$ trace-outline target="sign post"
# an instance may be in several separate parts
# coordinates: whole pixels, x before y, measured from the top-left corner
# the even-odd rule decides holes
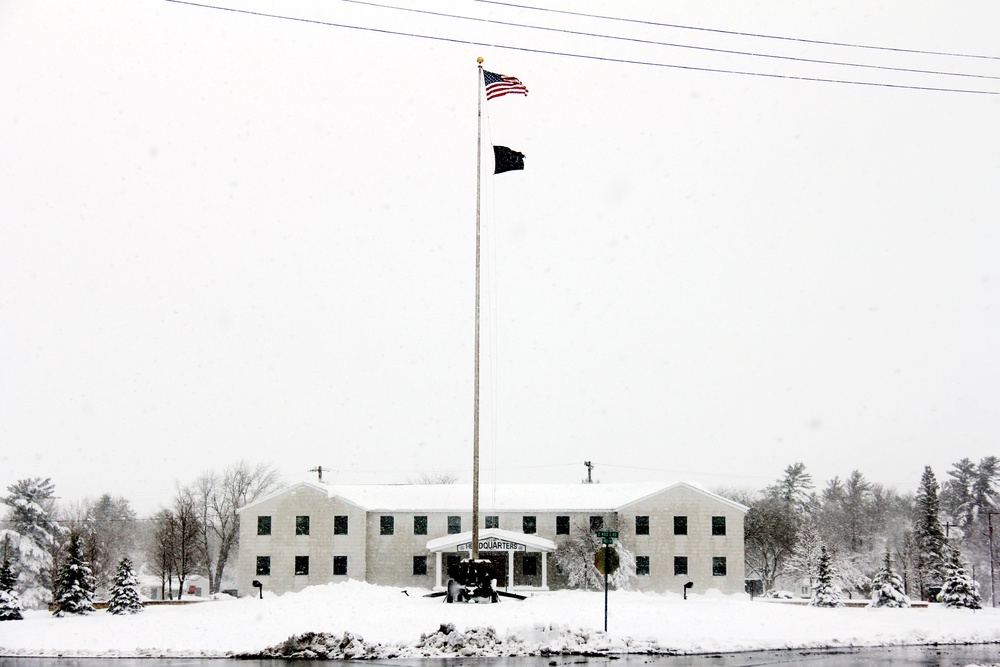
[[[618,532],[614,531],[596,531],[596,535],[602,539],[603,549],[603,555],[600,549],[595,555],[595,563],[600,571],[604,573],[604,631],[607,632],[608,622],[608,578],[609,574],[617,570],[619,563],[616,552],[613,558],[609,547],[614,543],[614,539],[618,537]]]

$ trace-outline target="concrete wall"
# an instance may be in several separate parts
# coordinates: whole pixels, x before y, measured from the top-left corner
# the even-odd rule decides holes
[[[278,592],[297,591],[309,586],[353,578],[363,580],[367,577],[366,558],[367,530],[366,511],[309,487],[298,487],[253,506],[241,513],[240,534],[240,557],[238,575],[238,590],[241,595],[255,594],[251,582],[255,579],[263,583],[265,589]],[[336,515],[348,516],[348,534],[334,536],[334,519]],[[347,556],[347,576],[333,576],[334,556]],[[295,556],[307,556],[309,560],[309,575],[295,575]],[[271,535],[257,535],[258,516],[271,516]],[[309,535],[296,535],[296,516],[310,516]],[[270,556],[270,575],[256,574],[257,556]]]
[[[637,556],[649,557],[650,575],[637,578],[633,588],[638,590],[682,592],[683,583],[694,582],[692,592],[701,593],[713,588],[725,593],[736,593],[744,591],[744,531],[743,512],[729,504],[689,487],[679,486],[620,509],[620,534],[626,546]],[[723,516],[726,520],[726,536],[712,535],[712,516]],[[635,516],[649,516],[649,535],[635,535]],[[688,560],[688,575],[674,575],[674,556],[686,556]],[[687,535],[674,535],[674,516],[687,516]],[[726,557],[726,576],[713,575],[713,557]]]

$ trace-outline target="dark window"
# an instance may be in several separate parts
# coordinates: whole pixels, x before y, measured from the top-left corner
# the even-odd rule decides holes
[[[495,528],[493,529],[499,528],[499,516],[485,516],[485,529]]]
[[[309,575],[309,556],[295,556],[295,575]]]
[[[536,533],[536,516],[523,516],[522,523],[522,529],[524,534],[532,534]]]
[[[537,576],[538,572],[538,568],[537,557],[534,555],[525,555],[522,561],[522,574],[526,576]]]
[[[445,565],[446,569],[446,573],[449,578],[454,578],[458,576],[458,568],[461,558],[456,554],[446,554],[446,560]]]
[[[448,516],[447,522],[448,526],[448,534],[457,534],[461,532],[461,516]]]
[[[650,573],[650,565],[648,556],[636,556],[636,576],[648,576]]]
[[[649,535],[649,516],[635,516],[635,535]]]
[[[674,535],[688,535],[687,516],[673,516],[674,528]]]
[[[427,575],[427,556],[413,556],[413,575]]]
[[[688,575],[688,558],[685,556],[674,556],[674,575]]]
[[[297,535],[310,535],[310,516],[296,516],[295,533]]]
[[[726,557],[713,557],[712,570],[713,576],[727,576],[727,562]]]
[[[347,556],[333,556],[333,575],[341,575],[346,576],[348,572],[347,570],[348,566],[348,560]]]
[[[427,535],[427,524],[428,526],[427,516],[413,516],[413,533],[416,535]]]
[[[556,516],[556,535],[568,535],[570,532],[570,516]]]
[[[597,531],[603,530],[604,524],[604,520],[602,516],[589,516],[590,529],[592,532]]]
[[[271,535],[271,516],[257,516],[257,535]]]
[[[348,534],[348,528],[349,524],[347,515],[336,515],[334,518],[334,535],[344,535]]]
[[[712,535],[715,536],[717,535],[722,536],[726,535],[726,516],[712,516]]]
[[[266,576],[270,575],[270,556],[258,556],[256,559],[256,575]]]
[[[382,515],[380,518],[380,535],[394,535],[394,517],[390,515]]]

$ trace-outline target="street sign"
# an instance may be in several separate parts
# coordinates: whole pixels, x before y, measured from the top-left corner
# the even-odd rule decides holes
[[[602,544],[607,545],[612,545],[614,542],[614,540],[610,538],[603,538],[602,540]]]
[[[618,538],[619,533],[615,531],[596,531],[596,536],[603,538]]]

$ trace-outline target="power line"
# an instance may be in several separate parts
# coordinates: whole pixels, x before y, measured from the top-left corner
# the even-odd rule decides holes
[[[170,3],[242,14],[334,27],[372,32],[382,34],[522,52],[607,62],[694,71],[759,77],[766,78],[852,85],[882,88],[987,95],[1000,95],[1000,91],[979,90],[873,82],[779,74],[654,62],[539,49],[429,35],[422,35],[408,32],[330,22],[212,5],[185,0],[163,0]]]
[[[477,2],[520,9],[555,13],[583,17],[653,26],[757,38],[821,45],[907,53],[940,56],[994,60],[1000,60],[1000,56],[994,56],[891,47],[781,36],[719,29],[677,24],[664,23],[645,20],[584,13],[572,11],[522,5],[494,0],[471,0]]]
[[[724,54],[783,60],[795,62],[840,66],[933,75],[1000,80],[1000,76],[941,71],[829,60],[770,54],[660,41],[558,28],[451,14],[436,11],[382,4],[365,0],[339,0],[342,2],[380,8],[497,25],[613,40],[649,45],[695,50]]]

